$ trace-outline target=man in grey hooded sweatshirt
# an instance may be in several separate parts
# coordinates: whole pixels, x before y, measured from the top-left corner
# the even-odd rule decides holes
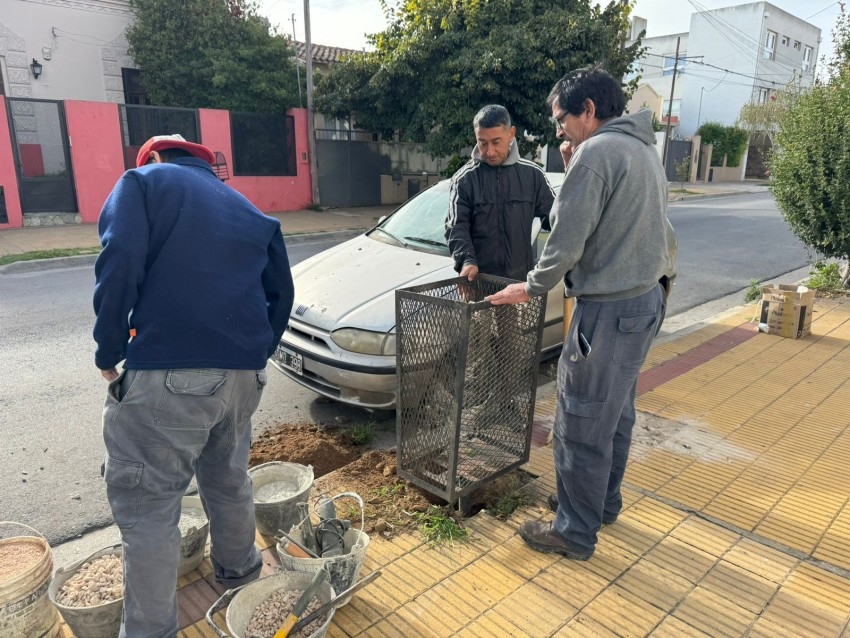
[[[552,230],[537,264],[524,283],[514,284],[487,299],[495,304],[518,303],[543,294],[563,280],[567,295],[577,299],[558,367],[558,395],[553,443],[558,493],[549,497],[549,505],[556,513],[553,522],[527,521],[520,526],[520,535],[534,550],[561,554],[571,559],[586,560],[594,553],[599,527],[615,522],[622,507],[620,488],[629,452],[634,421],[637,378],[665,309],[665,293],[658,281],[670,267],[666,239],[667,180],[654,147],[655,139],[649,111],[622,116],[626,100],[619,82],[599,67],[586,67],[567,74],[554,86],[547,102],[557,126],[564,156],[571,154],[563,184],[551,213]]]

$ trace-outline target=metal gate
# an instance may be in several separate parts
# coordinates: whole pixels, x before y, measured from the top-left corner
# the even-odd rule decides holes
[[[317,139],[318,175],[319,192],[321,205],[328,207],[371,206],[377,205],[381,203],[379,143],[372,141]]]
[[[16,98],[8,98],[8,106],[10,126],[22,210],[24,214],[39,212],[77,212],[77,206],[63,103],[58,101]]]

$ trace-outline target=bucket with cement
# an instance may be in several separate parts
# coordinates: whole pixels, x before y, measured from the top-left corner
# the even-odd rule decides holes
[[[201,499],[196,496],[183,496],[181,504],[181,513],[179,524],[181,539],[178,572],[178,577],[183,576],[197,568],[203,560],[209,531],[209,523]]]
[[[50,598],[75,636],[87,638],[115,638],[119,633],[122,615],[123,597],[86,606],[73,606],[60,602],[62,586],[83,569],[87,569],[90,563],[104,556],[116,556],[123,560],[123,553],[121,543],[98,551],[65,569],[61,568],[57,569],[48,589],[48,593]]]
[[[342,539],[342,552],[335,556],[322,556],[315,558],[294,556],[288,550],[291,544],[286,538],[280,539],[276,546],[282,569],[293,572],[314,573],[323,568],[328,571],[330,582],[336,592],[345,591],[357,581],[370,540],[368,535],[363,531],[365,523],[365,508],[362,498],[354,492],[345,492],[330,498],[331,503],[344,498],[351,498],[357,501],[360,507],[361,523],[360,530],[351,528],[344,532]],[[289,535],[302,545],[310,546],[305,540],[304,526],[299,524],[290,531]],[[338,603],[338,607],[348,603],[350,596]]]
[[[312,489],[314,477],[312,467],[293,463],[274,461],[250,468],[248,472],[253,482],[256,527],[261,534],[272,537],[280,530],[288,530],[300,520],[296,503],[308,500]]]
[[[47,595],[53,566],[51,549],[46,539],[37,531],[26,525],[9,521],[0,522],[0,636],[19,636],[29,638],[53,638],[59,634],[61,620]]]
[[[219,638],[247,638],[248,625],[256,609],[278,590],[303,592],[311,582],[313,578],[312,574],[281,571],[238,588],[225,592],[206,614],[206,620]],[[297,638],[323,638],[328,631],[335,608],[331,608],[321,626],[308,635],[300,631]],[[329,603],[334,596],[334,591],[326,579],[320,586],[316,595],[321,604]],[[214,616],[227,604],[225,619],[228,634],[218,625]],[[286,619],[286,613],[280,619],[280,624]]]

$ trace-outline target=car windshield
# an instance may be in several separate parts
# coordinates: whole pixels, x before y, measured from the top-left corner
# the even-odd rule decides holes
[[[445,220],[448,209],[450,181],[446,180],[431,187],[408,202],[379,224],[378,228],[370,236],[376,240],[401,244],[410,249],[447,255],[449,251],[445,240]]]

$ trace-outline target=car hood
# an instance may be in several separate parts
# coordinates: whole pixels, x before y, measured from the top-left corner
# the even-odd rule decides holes
[[[395,290],[457,276],[450,257],[421,252],[389,244],[362,235],[305,260],[294,267],[295,299],[292,312],[293,318],[324,330],[332,330],[343,327],[353,327],[380,332],[390,331],[395,326]]]

